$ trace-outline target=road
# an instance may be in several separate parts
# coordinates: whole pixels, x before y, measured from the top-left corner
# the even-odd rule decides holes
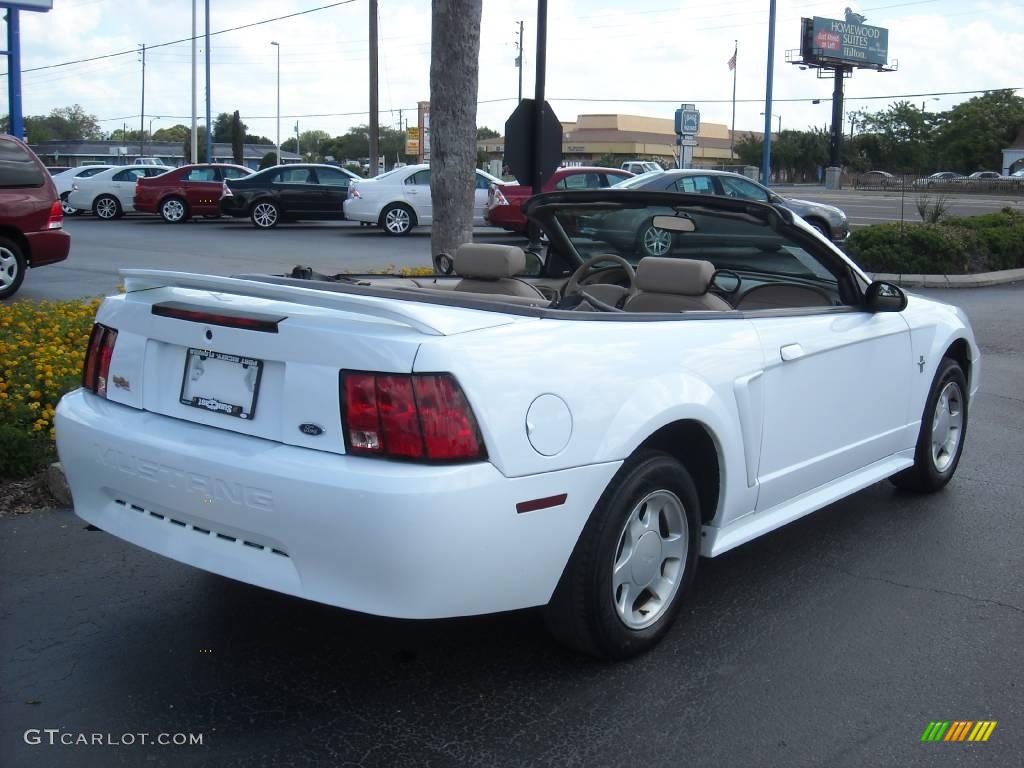
[[[115,293],[120,282],[116,272],[123,267],[140,267],[227,274],[246,272],[285,273],[298,263],[326,272],[378,270],[389,267],[430,266],[429,228],[418,228],[405,238],[387,237],[379,230],[344,221],[285,225],[271,231],[258,231],[246,221],[200,219],[181,225],[166,225],[157,217],[137,214],[110,223],[86,216],[65,219],[66,228],[73,238],[69,260],[29,273],[18,295],[21,299],[67,299]],[[847,211],[853,227],[901,219],[901,197],[889,192],[827,191],[820,187],[778,187],[779,194],[834,204]],[[998,210],[1006,205],[1024,211],[1024,198],[962,195],[949,200],[951,214],[970,215]],[[476,240],[520,244],[522,238],[490,227],[476,230]],[[920,220],[914,205],[915,195],[906,195],[902,213],[908,222]]]
[[[984,355],[981,392],[971,409],[966,449],[956,479],[941,493],[925,498],[897,491],[884,482],[699,567],[695,592],[665,642],[647,656],[617,665],[603,665],[569,653],[548,640],[536,611],[446,621],[410,622],[368,617],[252,588],[168,561],[87,527],[67,509],[0,520],[0,764],[6,768],[146,766],[539,766],[829,766],[1019,766],[1024,749],[1024,486],[1024,285],[929,294],[958,301],[971,315]],[[25,743],[26,730],[50,728],[70,736],[176,733],[202,735],[202,746],[66,746]],[[920,743],[930,720],[998,720],[988,743]]]
[[[793,187],[779,186],[774,189],[782,196],[809,200],[835,205],[846,212],[852,228],[891,221],[921,222],[916,206],[917,200],[922,197],[928,197],[933,204],[938,197],[945,198],[947,214],[953,216],[971,216],[997,211],[1007,206],[1024,213],[1024,196],[967,194],[953,195],[946,193],[922,193],[907,191],[904,195],[897,191],[869,191],[849,189],[837,190],[827,190],[819,186],[799,186]]]

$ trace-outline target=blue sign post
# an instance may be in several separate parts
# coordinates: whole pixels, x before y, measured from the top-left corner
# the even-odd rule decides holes
[[[7,50],[3,52],[8,56],[9,129],[11,135],[23,140],[25,136],[22,112],[20,32],[20,9],[45,12],[52,9],[52,0],[19,0],[0,4],[0,8],[6,8],[7,34]]]

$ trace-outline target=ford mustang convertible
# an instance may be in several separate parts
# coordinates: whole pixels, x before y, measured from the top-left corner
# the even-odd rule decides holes
[[[952,479],[964,446],[969,409],[981,372],[978,346],[963,311],[872,279],[798,217],[769,203],[662,192],[598,190],[541,194],[524,207],[546,235],[543,251],[526,253],[515,246],[471,243],[437,259],[433,277],[321,274],[300,266],[287,275],[218,276],[124,269],[125,293],[104,300],[88,346],[81,388],[63,398],[57,412],[57,440],[79,516],[116,537],[183,563],[266,588],[361,612],[403,618],[454,617],[541,606],[553,635],[576,649],[604,658],[623,658],[647,650],[669,631],[699,564],[882,480],[919,492],[936,492]],[[660,238],[662,257],[642,256],[651,237]]]

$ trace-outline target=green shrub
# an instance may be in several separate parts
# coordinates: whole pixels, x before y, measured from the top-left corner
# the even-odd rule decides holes
[[[909,274],[962,274],[1024,267],[1024,214],[1009,208],[998,212],[970,217],[949,217],[936,224],[906,224],[888,223],[855,229],[846,243],[846,250],[867,271]]]
[[[934,225],[906,225],[901,229],[899,225],[889,223],[856,229],[846,243],[846,249],[862,268],[871,272],[930,274],[963,273],[969,270],[971,260],[968,244],[976,239],[970,231],[946,226]]]

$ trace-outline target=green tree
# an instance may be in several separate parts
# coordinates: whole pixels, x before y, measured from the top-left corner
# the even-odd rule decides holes
[[[232,139],[232,124],[234,117],[233,113],[222,112],[217,115],[213,122],[213,141],[219,143],[229,143]],[[245,127],[243,123],[243,132]]]
[[[899,101],[884,110],[874,113],[862,112],[856,113],[856,123],[860,126],[861,134],[856,145],[859,155],[870,168],[887,170],[891,172],[915,173],[925,171],[935,166],[935,125],[942,119],[940,115],[922,110],[908,101]]]
[[[91,140],[103,138],[103,133],[95,116],[86,112],[79,104],[67,107],[55,108],[47,115],[24,116],[23,121],[27,142],[32,144],[49,140]],[[9,132],[9,116],[4,116],[0,121],[0,131]]]
[[[268,152],[260,159],[259,168],[261,170],[275,166],[277,163],[277,157],[276,152]]]
[[[1010,88],[987,92],[959,104],[941,116],[936,145],[945,168],[963,173],[969,173],[979,170],[999,170],[1002,166],[1001,150],[1009,146],[1024,125],[1024,97],[1017,96]]]
[[[477,139],[480,140],[495,138],[499,138],[501,134],[498,132],[488,127],[485,126],[477,128]]]
[[[120,128],[113,131],[109,134],[109,140],[130,143],[137,143],[142,140],[144,136],[148,139],[146,132],[137,130],[126,130]]]
[[[171,127],[159,129],[153,132],[152,139],[156,141],[167,141],[182,142],[189,134],[189,129],[184,125],[178,124]]]
[[[240,165],[243,164],[244,158],[245,125],[241,122],[239,112],[236,110],[233,114],[231,120],[230,140],[231,140],[233,162]]]
[[[208,162],[206,152],[206,130],[205,126],[197,126],[197,142],[198,158],[193,160],[191,156],[191,130],[187,128],[183,141],[183,151],[184,159],[186,164],[195,163],[204,163]]]

